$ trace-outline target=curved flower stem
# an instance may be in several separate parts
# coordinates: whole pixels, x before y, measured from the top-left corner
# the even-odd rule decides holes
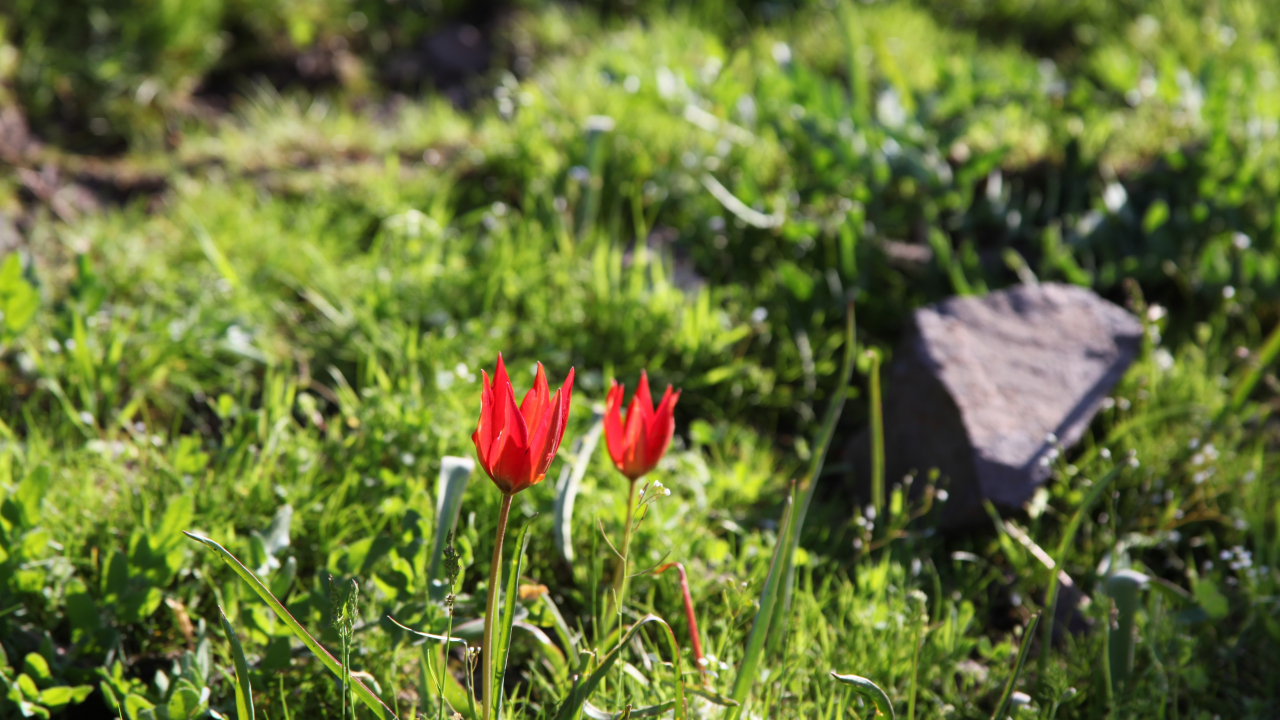
[[[630,480],[626,517],[623,533],[622,543],[619,548],[620,552],[619,564],[614,583],[614,611],[617,615],[620,628],[622,621],[622,609],[627,590],[628,582],[627,576],[628,572],[629,548],[634,520],[637,480]],[[609,627],[613,624],[610,620]]]
[[[497,621],[497,604],[500,591],[501,566],[503,557],[503,542],[513,495],[504,494],[501,506],[488,588],[484,629],[482,645],[482,718],[489,720],[490,716],[493,676],[493,631]]]
[[[704,660],[693,602],[687,579],[687,575],[683,563],[673,562],[664,564],[653,571],[655,575],[661,574],[673,566],[677,569],[682,592],[685,611],[691,637],[692,648],[696,664],[700,671],[705,674],[707,670]]]

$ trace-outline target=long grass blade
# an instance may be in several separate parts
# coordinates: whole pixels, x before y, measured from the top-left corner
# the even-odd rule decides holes
[[[449,533],[455,529],[464,493],[475,465],[472,459],[463,457],[445,456],[442,460],[437,489],[435,538],[428,571],[430,597],[434,600],[442,600],[448,592],[447,584],[440,579],[443,556]]]
[[[1237,411],[1242,407],[1268,367],[1280,356],[1280,326],[1277,326],[1268,337],[1263,346],[1258,352],[1255,360],[1249,369],[1241,378],[1238,383],[1227,408],[1231,411]]]
[[[887,715],[891,720],[895,720],[895,712],[891,701],[886,692],[870,679],[855,675],[838,674],[834,671],[830,671],[832,678],[841,683],[851,687],[855,691],[872,702],[876,709],[876,715]]]
[[[586,678],[579,681],[569,695],[562,703],[555,716],[555,720],[571,720],[576,717],[587,701],[619,658],[623,650],[642,627],[651,623],[659,624],[666,632],[661,634],[667,641],[669,651],[672,657],[676,695],[673,708],[675,720],[683,720],[687,717],[685,705],[685,688],[681,666],[679,648],[673,632],[667,623],[656,615],[648,614],[638,620],[629,630],[613,650],[603,657],[592,672]]]
[[[1065,529],[1054,558],[1055,570],[1051,570],[1044,608],[1048,618],[1043,629],[1041,645],[1042,649],[1038,663],[1038,676],[1045,677],[1050,654],[1047,650],[1051,647],[1053,629],[1055,618],[1060,572],[1065,572],[1065,563],[1076,534],[1093,506],[1115,479],[1124,465],[1116,466],[1098,481],[1094,485],[1069,522]]]
[[[509,658],[511,637],[514,620],[520,575],[523,568],[523,561],[529,540],[529,531],[533,523],[529,521],[521,531],[515,544],[516,553],[511,562],[503,599],[503,608],[497,629],[498,633],[494,649],[496,661],[493,668],[494,677],[493,684],[494,691],[491,698],[491,717],[500,720],[501,716],[505,672]]]
[[[1036,627],[1041,617],[1040,613],[1031,618],[1025,631],[1022,635],[1022,641],[1013,670],[1006,684],[1000,700],[990,720],[1000,720],[1005,717],[1016,683],[1024,668],[1032,643],[1031,641]]]
[[[222,558],[259,596],[306,646],[331,672],[340,677],[344,675],[342,666],[288,611],[258,578],[231,553],[218,543],[208,538],[184,531],[188,537],[216,551]],[[395,714],[371,691],[357,678],[351,678],[355,692],[376,717],[385,720],[396,718]]]
[[[254,709],[248,667],[242,647],[232,625],[227,618],[221,607],[219,607],[222,625],[231,647],[235,673],[235,695],[238,720],[254,720]]]
[[[740,705],[730,708],[725,717],[734,720],[741,714],[741,707],[754,683],[763,654],[773,617],[788,548],[787,540],[794,522],[794,504],[795,490],[794,483],[787,498],[781,529],[760,599],[760,607],[755,616],[741,663],[729,696]]]
[[[625,717],[633,718],[654,717],[660,716],[672,710],[676,704],[672,699],[655,705],[636,708],[630,708],[626,711],[614,713],[597,707],[588,702],[583,705],[583,715],[592,720],[621,720]]]
[[[799,549],[800,535],[820,477],[825,461],[848,395],[848,389],[856,365],[855,306],[851,302],[847,307],[844,340],[844,355],[837,388],[829,405],[818,435],[805,482],[804,494],[788,536],[780,536],[780,545],[787,547],[783,569],[783,583],[780,589],[781,601],[777,604],[771,625],[774,629],[769,644],[771,651],[781,646],[788,629],[795,578],[794,561]]]

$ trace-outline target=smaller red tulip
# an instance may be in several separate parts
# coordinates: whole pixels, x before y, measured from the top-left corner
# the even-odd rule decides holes
[[[669,446],[674,430],[673,411],[681,391],[673,391],[669,384],[659,405],[654,409],[646,373],[642,371],[638,388],[626,413],[625,424],[620,414],[625,388],[614,381],[607,396],[604,429],[609,452],[617,469],[634,482],[654,468]]]
[[[544,368],[538,362],[535,382],[517,409],[513,389],[499,353],[493,382],[483,370],[482,408],[477,427],[472,437],[480,464],[489,476],[504,494],[511,495],[542,481],[559,448],[566,426],[570,405],[574,372],[571,368],[565,381],[553,398],[550,394]]]

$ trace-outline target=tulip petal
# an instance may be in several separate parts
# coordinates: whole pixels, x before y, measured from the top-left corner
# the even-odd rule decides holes
[[[506,423],[501,435],[495,442],[492,452],[493,464],[493,479],[508,492],[512,492],[520,488],[514,484],[519,478],[528,477],[528,430],[514,400],[514,395],[508,383],[507,390],[498,401],[505,403],[503,410]]]
[[[567,426],[567,421],[571,404],[573,385],[575,375],[575,371],[572,366],[559,392],[563,391],[563,404],[557,406],[557,412],[559,419],[557,429],[554,433],[554,444],[550,451],[553,456],[557,452],[562,440],[564,432]]]
[[[492,393],[487,373],[482,370],[483,389],[481,396],[482,406],[476,430],[472,437],[481,466],[490,473],[491,465],[488,460],[494,434],[494,427]]]
[[[495,388],[505,386],[510,388],[511,384],[506,370],[504,361],[501,352],[498,355],[493,384]]]
[[[622,470],[624,461],[625,449],[625,441],[621,415],[621,407],[623,402],[625,386],[618,384],[614,379],[606,399],[606,410],[604,418],[604,431],[606,442],[611,458],[618,469]]]
[[[560,411],[564,397],[563,388],[556,393],[546,412],[540,419],[537,429],[531,434],[529,446],[530,469],[531,475],[528,479],[529,484],[533,484],[541,480],[554,457],[557,433],[563,434],[563,428],[560,424]]]
[[[635,405],[635,401],[639,401],[642,414],[641,417],[643,424],[648,425],[654,413],[654,406],[651,395],[646,371],[642,369],[639,383],[633,401],[633,406]]]
[[[520,411],[528,428],[533,429],[538,423],[539,419],[547,409],[551,400],[544,368],[539,361],[534,384],[527,393],[520,406]]]
[[[674,391],[669,384],[655,413],[653,421],[647,429],[646,444],[654,463],[664,455],[668,448],[674,432],[673,410],[680,396],[680,391]]]
[[[623,473],[634,479],[643,473],[637,473],[636,469],[644,463],[642,441],[645,435],[644,430],[644,415],[639,390],[632,398],[626,415],[623,438]]]

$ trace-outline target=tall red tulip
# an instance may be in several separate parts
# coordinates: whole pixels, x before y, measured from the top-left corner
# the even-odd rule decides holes
[[[674,430],[673,410],[680,396],[680,391],[674,391],[669,384],[656,410],[651,397],[647,374],[642,370],[638,388],[627,411],[624,424],[621,411],[625,388],[615,380],[607,396],[604,429],[609,452],[615,465],[620,472],[633,481],[650,472],[668,449]]]
[[[493,630],[496,624],[504,539],[513,495],[542,481],[559,448],[565,429],[570,406],[574,371],[570,370],[562,387],[551,397],[543,366],[538,362],[534,384],[518,406],[500,353],[492,382],[483,371],[483,382],[481,414],[472,437],[480,464],[502,493],[493,558],[491,563],[482,646],[482,720],[493,718],[495,707]]]
[[[637,480],[652,470],[666,451],[673,435],[674,427],[672,413],[680,394],[668,386],[660,403],[655,410],[646,373],[642,370],[638,387],[624,420],[621,413],[625,388],[614,381],[607,395],[604,428],[608,449],[616,468],[630,480],[625,523],[620,548],[618,567],[615,573],[612,598],[613,608],[621,608],[625,603],[628,590],[628,577],[629,547],[635,521]],[[606,636],[615,613],[612,609],[606,616]]]
[[[517,409],[513,388],[508,376],[500,353],[491,385],[487,372],[483,374],[482,408],[477,427],[472,437],[480,464],[492,480],[504,494],[511,495],[542,481],[559,448],[565,429],[570,406],[574,370],[570,370],[563,386],[551,397],[543,365],[538,363],[534,384]]]

